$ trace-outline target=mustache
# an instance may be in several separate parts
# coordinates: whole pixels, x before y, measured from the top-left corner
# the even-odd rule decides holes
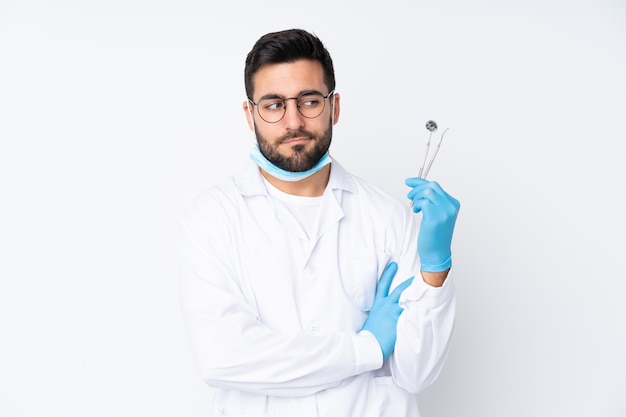
[[[290,132],[283,136],[279,138],[279,142],[283,142],[294,138],[299,138],[303,137],[309,139],[315,139],[315,135],[312,133],[308,131],[304,130],[296,130],[298,131],[294,131]]]

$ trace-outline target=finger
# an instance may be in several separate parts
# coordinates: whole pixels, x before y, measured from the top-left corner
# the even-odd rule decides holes
[[[429,181],[422,178],[416,177],[410,177],[412,178],[408,178],[405,180],[405,184],[408,186],[413,187],[429,182]]]
[[[390,262],[386,267],[382,274],[377,286],[375,298],[382,298],[387,297],[391,284],[396,273],[398,268],[397,264],[394,262]]]
[[[424,198],[414,198],[412,199],[413,203],[412,209],[414,213],[418,213],[423,210],[425,206],[429,204],[428,200]]]
[[[415,177],[405,179],[405,184],[410,187],[419,187],[432,188],[436,192],[440,194],[447,194],[443,189],[438,182],[426,180],[422,178]]]
[[[445,192],[437,183],[430,183],[417,186],[407,193],[407,198],[413,201],[414,206],[417,205],[417,200],[422,199],[431,202],[434,206],[445,207],[457,207],[460,205],[458,201]]]
[[[420,195],[417,195],[413,197],[414,206],[419,205],[422,210],[429,208],[429,209],[451,213],[452,212],[458,212],[460,205],[459,201],[444,192],[443,194],[436,193],[434,190],[427,190]],[[418,200],[422,200],[422,204],[418,204]]]
[[[416,190],[425,190],[430,189],[434,193],[441,195],[447,195],[447,194],[440,185],[440,184],[435,181],[431,181],[423,180],[418,178],[416,179],[410,178],[406,180],[406,184],[410,186]]]
[[[420,189],[415,189],[408,193],[407,196],[413,203],[413,212],[417,213],[425,209],[432,204],[437,205],[437,196],[435,196],[431,188]]]
[[[443,191],[443,189],[439,184],[438,182],[434,181],[432,181],[417,177],[413,177],[405,179],[405,184],[410,187],[422,186],[422,185],[426,186],[430,186],[438,190],[439,191]]]
[[[407,197],[412,200],[419,198],[423,198],[432,199],[436,198],[435,192],[427,185],[420,185],[412,189],[407,193]]]
[[[402,292],[407,288],[410,286],[414,279],[414,277],[411,277],[406,280],[397,286],[389,296],[390,299],[395,302],[398,302]]]

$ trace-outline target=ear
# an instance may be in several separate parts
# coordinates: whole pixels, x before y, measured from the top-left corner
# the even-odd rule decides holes
[[[243,109],[246,116],[247,122],[250,130],[254,132],[254,121],[252,113],[253,109],[248,100],[247,100],[243,102]]]
[[[333,125],[337,124],[338,120],[339,120],[340,110],[340,97],[339,93],[334,93],[333,96],[333,102],[332,111],[333,111],[332,115]]]

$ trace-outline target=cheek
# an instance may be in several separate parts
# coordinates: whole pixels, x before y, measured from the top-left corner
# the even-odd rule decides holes
[[[260,124],[256,124],[254,132],[258,142],[262,142],[270,144],[276,141],[274,139],[280,136],[276,133],[275,130],[270,127],[266,126],[261,126]]]
[[[305,126],[304,129],[317,134],[315,136],[322,136],[324,132],[326,132],[332,124],[332,115],[323,115],[315,119],[310,120]]]

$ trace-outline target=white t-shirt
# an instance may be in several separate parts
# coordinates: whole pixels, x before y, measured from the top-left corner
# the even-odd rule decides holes
[[[269,194],[283,204],[296,219],[302,228],[309,240],[315,239],[318,235],[318,228],[322,196],[316,197],[311,197],[299,196],[286,193],[275,187],[263,177],[263,180],[268,190]]]

